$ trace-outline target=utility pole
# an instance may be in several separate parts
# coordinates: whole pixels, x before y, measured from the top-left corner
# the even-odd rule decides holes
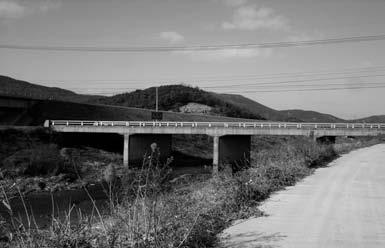
[[[156,88],[156,112],[158,112],[158,85]]]
[[[163,112],[159,112],[159,99],[158,86],[155,87],[156,93],[156,102],[155,111],[153,111],[151,112],[151,116],[152,120],[157,121],[159,121],[163,119]]]

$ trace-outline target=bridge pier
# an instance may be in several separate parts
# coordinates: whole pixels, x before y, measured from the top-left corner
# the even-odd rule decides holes
[[[213,169],[212,173],[215,175],[218,174],[219,158],[219,136],[214,136],[213,139]]]
[[[224,136],[214,136],[213,143],[213,174],[217,174],[219,165],[229,165],[232,169],[236,169],[238,167],[244,166],[250,163],[251,135],[226,135]]]
[[[128,168],[131,164],[142,164],[144,156],[151,154],[151,147],[150,147],[152,143],[156,143],[160,151],[160,159],[162,163],[164,161],[171,156],[172,148],[172,134],[129,134],[127,133],[123,134],[124,138],[123,163],[124,167]]]
[[[122,135],[124,136],[124,140],[123,153],[123,164],[124,168],[128,168],[129,166],[129,144],[130,136],[131,135],[127,134]]]

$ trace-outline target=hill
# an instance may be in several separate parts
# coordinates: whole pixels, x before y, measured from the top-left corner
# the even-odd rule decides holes
[[[293,120],[298,119],[304,122],[345,122],[346,120],[341,119],[329,114],[320,113],[315,111],[297,110],[281,110],[283,111],[279,111],[281,115],[287,116],[285,117],[290,120],[293,119]]]
[[[229,94],[220,94],[212,93],[216,96],[224,101],[240,108],[245,109],[250,112],[254,114],[262,116],[263,118],[267,120],[280,121],[289,121],[289,119],[287,118],[278,111],[261,104],[252,100],[241,95]],[[295,119],[295,121],[300,121],[299,119]]]
[[[141,120],[146,121],[151,121],[151,110],[114,106],[68,102],[45,100],[41,100],[36,103],[19,117],[17,121],[14,125],[31,126],[43,125],[44,121],[48,119],[55,120],[55,119],[78,120],[97,120],[104,121],[102,120],[120,121],[125,120],[130,121]],[[240,121],[246,119],[238,119],[216,116],[193,114],[187,114],[168,112],[164,112],[163,115],[165,121]]]
[[[159,87],[159,108],[166,111],[179,111],[180,106],[185,106],[191,103],[195,103],[207,105],[213,109],[212,114],[222,115],[232,117],[262,120],[283,121],[306,122],[340,122],[344,120],[328,114],[320,113],[315,111],[295,110],[287,110],[279,111],[268,107],[241,95],[229,94],[222,94],[204,91],[200,89],[182,85],[169,85]],[[133,92],[121,94],[110,97],[106,97],[92,100],[91,102],[102,103],[102,104],[155,109],[155,87],[143,90],[137,90]]]
[[[385,115],[375,115],[377,116],[372,116],[364,118],[353,120],[352,121],[352,122],[356,122],[373,123],[385,123]]]
[[[0,109],[0,124],[7,123],[17,119],[17,124],[40,123],[43,118],[50,119],[70,119],[131,120],[150,120],[150,111],[145,109],[155,109],[155,87],[108,97],[89,95],[81,95],[71,91],[59,88],[42,86],[0,75],[0,95],[11,95],[37,99],[41,100],[34,107],[27,111],[19,111],[8,109]],[[183,115],[184,120],[194,120],[189,117],[198,118],[195,120],[212,120],[220,118],[219,116],[258,120],[309,122],[346,122],[346,120],[327,114],[314,111],[297,110],[285,110],[279,111],[268,107],[241,95],[213,93],[202,90],[196,87],[191,87],[183,85],[168,85],[159,87],[159,109],[168,112],[164,115],[171,120],[182,120],[182,116],[177,116],[177,112],[187,106],[198,106],[203,109],[209,109],[206,115]],[[372,116],[370,117],[349,121],[356,122],[385,122],[385,116]],[[65,104],[64,102],[88,103],[81,105]],[[130,108],[112,108],[106,105]],[[52,100],[47,103],[47,99]],[[56,112],[53,106],[57,108]]]
[[[81,102],[85,102],[95,98],[99,98],[99,96],[85,95],[81,95],[71,91],[55,87],[48,87],[35,84],[19,80],[14,79],[10,77],[2,76],[0,74],[0,95],[13,96],[24,97],[36,99],[45,99],[66,101]]]
[[[159,109],[165,111],[171,111],[178,112],[181,107],[193,102],[206,105],[212,107],[212,114],[217,115],[221,115],[229,117],[263,120],[267,119],[271,116],[265,113],[270,111],[270,109],[251,100],[244,97],[244,102],[233,100],[228,96],[205,91],[200,89],[182,85],[168,85],[159,87]],[[130,107],[153,109],[155,108],[156,91],[154,87],[143,90],[137,90],[133,92],[121,94],[110,97],[95,99],[91,102],[97,103]],[[262,114],[258,110],[252,107],[256,105],[260,106],[259,109],[263,109]]]

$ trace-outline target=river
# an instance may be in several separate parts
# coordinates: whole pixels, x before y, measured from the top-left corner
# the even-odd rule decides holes
[[[59,217],[60,219],[65,217],[72,206],[71,222],[77,223],[79,211],[85,216],[90,215],[94,212],[94,205],[86,191],[83,189],[75,189],[73,190],[63,190],[52,193],[48,192],[36,192],[30,193],[22,199],[18,195],[10,200],[13,215],[16,219],[21,220],[26,226],[28,222],[26,211],[24,207],[23,200],[28,211],[28,215],[32,217],[39,228],[45,228],[49,226],[52,220],[52,216]],[[102,211],[106,209],[107,205],[107,194],[106,187],[100,184],[96,184],[86,188],[87,190],[94,201],[96,206]],[[10,214],[6,207],[0,203],[0,215],[8,221],[10,220]],[[35,227],[34,222],[32,227]]]

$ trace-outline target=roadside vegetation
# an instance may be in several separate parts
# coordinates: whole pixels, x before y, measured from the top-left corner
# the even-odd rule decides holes
[[[250,167],[233,172],[223,168],[216,177],[205,175],[184,175],[172,178],[171,159],[164,164],[158,161],[159,154],[157,146],[152,146],[153,151],[140,167],[127,171],[120,177],[113,166],[107,166],[103,176],[109,185],[107,210],[103,211],[94,206],[94,214],[86,217],[79,213],[78,222],[71,222],[71,213],[77,208],[70,208],[65,218],[57,218],[53,212],[52,223],[49,228],[41,229],[34,224],[33,216],[28,216],[28,223],[21,223],[13,212],[7,196],[8,192],[2,187],[2,203],[8,210],[11,221],[0,220],[0,246],[5,247],[131,247],[139,248],[146,247],[214,247],[217,243],[217,235],[234,220],[263,215],[257,206],[273,192],[294,184],[314,171],[318,167],[323,166],[341,154],[357,148],[380,143],[380,139],[339,139],[336,145],[321,145],[307,138],[278,137],[280,138],[260,138],[253,141],[253,149]],[[72,168],[76,168],[76,156],[69,154]],[[17,194],[23,194],[16,184]],[[40,166],[35,166],[36,170],[40,170]],[[52,162],[50,157],[46,158]]]

